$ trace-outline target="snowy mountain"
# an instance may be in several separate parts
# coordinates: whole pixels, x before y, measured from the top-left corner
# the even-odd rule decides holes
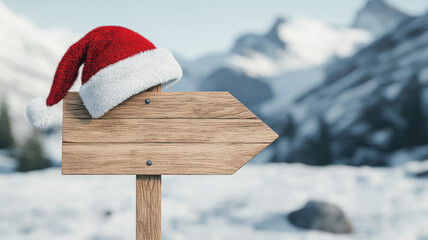
[[[336,56],[341,57],[345,57],[354,53],[356,49],[370,42],[371,38],[369,34],[362,30],[335,27],[316,20],[301,18],[286,20],[278,18],[270,30],[265,34],[260,35],[254,34],[248,34],[243,36],[238,39],[229,54],[229,60],[232,67],[238,68],[244,70],[247,74],[253,76],[276,77],[286,72],[305,69],[325,63],[330,59]]]
[[[270,31],[263,35],[252,34],[247,34],[238,38],[235,43],[230,52],[238,55],[245,56],[251,56],[251,52],[257,52],[262,53],[267,56],[273,59],[277,59],[282,57],[285,51],[286,47],[285,42],[281,39],[280,34],[280,29],[286,22],[285,18],[277,18]]]
[[[326,68],[326,76],[324,82],[298,99],[294,107],[285,120],[281,122],[282,139],[277,143],[277,154],[274,161],[295,161],[321,165],[326,159],[320,159],[320,155],[324,154],[329,161],[359,165],[363,164],[376,165],[390,164],[396,152],[407,150],[414,154],[414,159],[424,159],[428,157],[428,139],[427,122],[428,110],[424,107],[428,102],[428,35],[428,14],[407,20],[395,29],[349,58],[336,61]]]
[[[230,50],[222,55],[209,55],[194,61],[199,63],[201,59],[205,62],[210,59],[212,64],[208,64],[209,67],[204,69],[205,74],[217,67],[228,67],[243,70],[249,76],[276,77],[288,71],[305,69],[311,67],[324,63],[334,56],[345,57],[351,55],[355,50],[371,41],[371,36],[366,31],[349,28],[341,28],[332,26],[313,19],[301,18],[286,20],[282,18],[277,18],[270,29],[264,34],[256,34],[252,33],[241,36],[235,42]]]
[[[34,97],[47,97],[56,67],[60,59],[71,43],[78,38],[72,34],[62,30],[50,30],[40,28],[23,17],[16,14],[9,9],[0,1],[0,44],[2,48],[0,52],[0,99],[5,99],[9,103],[13,125],[13,131],[16,138],[21,141],[27,136],[31,129],[26,117],[25,112],[27,102]],[[60,111],[61,107],[56,107],[56,110]]]
[[[301,18],[286,20],[282,18],[278,18],[267,32],[263,34],[250,33],[242,36],[237,39],[230,50],[224,53],[218,53],[204,56],[193,61],[189,61],[182,65],[185,73],[182,81],[170,89],[174,91],[181,90],[220,90],[232,92],[245,105],[252,108],[263,103],[285,105],[293,97],[317,83],[322,76],[319,66],[337,57],[346,57],[352,55],[355,51],[371,42],[371,35],[363,30],[335,27],[316,20]],[[291,76],[302,76],[301,72],[308,72],[307,76],[312,78],[301,78],[297,80],[290,79]],[[261,91],[259,100],[255,99],[259,90]],[[223,79],[227,75],[231,80]],[[240,87],[236,88],[239,81]],[[284,91],[290,93],[285,95]]]
[[[360,10],[355,19],[352,27],[364,29],[371,33],[374,36],[379,37],[386,33],[394,28],[402,22],[411,17],[403,12],[395,8],[388,3],[384,0],[368,0],[364,8]]]

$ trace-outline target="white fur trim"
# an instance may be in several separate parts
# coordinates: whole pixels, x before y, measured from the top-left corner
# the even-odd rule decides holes
[[[166,88],[177,82],[182,76],[182,69],[169,50],[161,48],[143,52],[130,57],[108,66],[102,69],[89,79],[79,90],[79,94],[84,104],[92,118],[98,118],[102,116],[108,111],[134,95],[146,90],[154,86],[161,84]]]
[[[32,125],[37,128],[44,128],[49,127],[52,123],[55,117],[53,113],[51,107],[46,106],[46,99],[44,98],[39,97],[33,99],[28,103],[26,111],[27,117]]]

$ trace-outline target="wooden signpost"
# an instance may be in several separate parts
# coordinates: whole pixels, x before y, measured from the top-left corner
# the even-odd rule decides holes
[[[161,175],[206,175],[210,174],[225,175],[233,174],[276,139],[278,135],[267,126],[228,92],[161,92],[159,85],[148,91],[135,95],[98,119],[91,119],[90,116],[76,92],[70,92],[64,100],[63,111],[63,133],[62,174],[119,175],[136,175],[137,218],[136,223],[137,231],[136,236],[137,240],[161,240]]]

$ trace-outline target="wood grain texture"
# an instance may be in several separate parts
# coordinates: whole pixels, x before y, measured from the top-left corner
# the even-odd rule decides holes
[[[126,101],[112,110],[100,119],[91,119],[77,94],[70,92],[64,100],[63,141],[62,174],[110,174],[133,175],[232,174],[245,164],[277,138],[277,134],[273,131],[227,92],[144,92]],[[153,166],[146,166],[146,160],[152,160]],[[143,103],[147,98],[151,100],[150,104]],[[160,88],[155,88],[151,91],[160,91]]]
[[[114,118],[118,118],[122,119],[126,118],[143,119],[151,118],[158,119],[167,118],[183,119],[194,118],[198,119],[207,118],[232,118],[239,119],[250,118],[257,119],[257,117],[231,95],[227,92],[144,92],[132,97],[123,103],[106,113],[102,118],[106,119]],[[77,92],[69,92],[64,100],[63,111],[64,120],[68,118],[77,118],[92,119],[83,104]],[[151,100],[151,104],[144,104],[147,97]]]
[[[136,240],[161,240],[161,175],[148,176],[140,175],[136,177],[136,199],[137,197],[136,206]]]
[[[189,144],[183,143],[145,143],[135,144],[105,143],[101,144],[97,143],[63,143],[63,151],[62,174],[99,174],[136,175],[140,174],[149,175],[187,175],[232,174],[240,168],[268,145],[268,143],[244,144],[222,143],[210,144],[212,143],[193,143]],[[147,160],[151,160],[153,164],[150,166],[145,165]]]
[[[152,142],[167,143],[171,142],[192,143],[255,143],[259,142],[266,143],[275,140],[277,135],[273,132],[264,123],[257,119],[142,119],[102,119],[95,121],[91,119],[65,119],[63,129],[63,141],[79,143],[88,142],[110,143],[114,142],[123,143],[148,143]]]

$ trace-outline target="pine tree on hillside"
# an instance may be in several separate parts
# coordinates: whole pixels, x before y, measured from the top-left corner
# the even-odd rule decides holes
[[[426,124],[427,124],[427,118],[423,110],[422,89],[417,73],[412,78],[406,90],[406,94],[403,100],[402,114],[406,124],[404,130],[404,147],[410,147],[423,145],[428,143],[428,136]]]
[[[281,133],[282,136],[286,137],[290,140],[293,140],[295,136],[296,132],[296,128],[297,128],[295,121],[293,117],[290,113],[288,113],[286,118],[286,122],[284,127]]]
[[[18,158],[18,166],[17,171],[24,172],[28,171],[41,169],[46,168],[51,166],[50,161],[46,158],[41,144],[38,137],[38,133],[36,131],[24,144],[21,149],[20,154]]]
[[[323,118],[320,117],[318,120],[319,129],[319,133],[317,143],[314,150],[315,156],[318,160],[319,165],[328,165],[333,163],[333,159],[331,151],[331,142],[332,142],[330,134],[330,128]]]
[[[5,100],[3,100],[0,107],[0,149],[10,148],[14,146],[14,139],[12,134],[10,117],[9,115],[8,108],[7,104]]]

